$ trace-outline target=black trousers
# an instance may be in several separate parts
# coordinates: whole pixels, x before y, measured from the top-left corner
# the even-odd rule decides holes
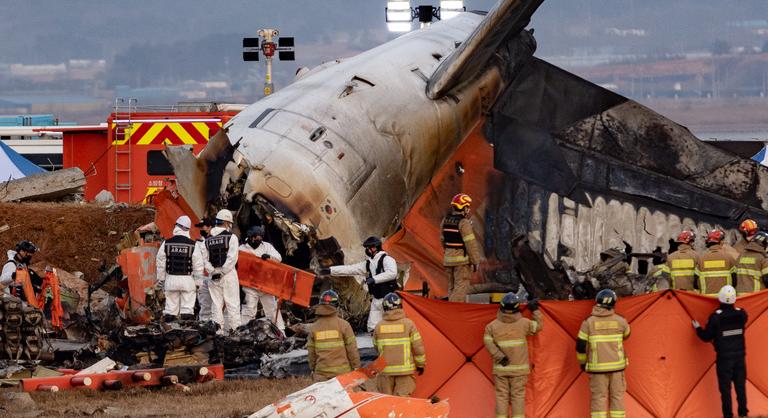
[[[720,394],[721,394],[722,410],[724,418],[733,418],[731,393],[731,383],[735,388],[738,406],[738,416],[747,416],[748,411],[747,407],[746,390],[746,374],[745,357],[741,356],[733,358],[723,357],[718,357],[716,363],[716,369]]]

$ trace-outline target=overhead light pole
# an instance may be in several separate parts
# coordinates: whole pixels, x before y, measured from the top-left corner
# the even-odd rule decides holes
[[[293,37],[279,37],[279,31],[275,29],[263,29],[258,31],[259,38],[243,38],[243,61],[259,61],[259,51],[264,55],[266,64],[266,75],[264,87],[264,96],[270,95],[274,90],[272,79],[272,66],[274,57],[276,52],[278,57],[281,61],[295,61],[295,43]]]

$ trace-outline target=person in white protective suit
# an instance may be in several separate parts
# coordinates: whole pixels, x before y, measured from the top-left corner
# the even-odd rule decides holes
[[[204,268],[200,276],[195,276],[195,281],[197,288],[197,300],[200,309],[198,315],[199,321],[203,322],[212,320],[211,309],[211,298],[209,288],[210,279],[205,274]],[[205,243],[205,238],[209,236],[210,231],[214,224],[213,220],[209,218],[205,218],[199,223],[195,224],[200,233],[200,238],[195,242],[196,246],[196,251],[198,251],[202,254]]]
[[[259,301],[262,304],[265,316],[279,328],[281,332],[284,332],[285,326],[282,315],[277,306],[277,300],[275,296],[260,291],[256,289],[244,286],[243,290],[245,294],[245,303],[242,308],[242,319],[243,323],[247,323],[255,318],[257,314]],[[264,233],[264,228],[261,226],[254,226],[246,233],[246,243],[240,246],[240,250],[252,254],[261,258],[266,261],[282,262],[282,257],[271,243],[263,241]]]
[[[225,333],[224,308],[227,313],[227,329],[234,330],[240,326],[240,304],[239,281],[236,269],[239,249],[239,240],[231,231],[233,223],[233,215],[228,209],[222,209],[216,215],[215,221],[216,226],[212,228],[203,248],[203,256],[205,263],[205,269],[209,276],[209,291],[211,298],[211,312],[212,320],[221,326],[219,333]]]
[[[163,313],[163,318],[166,323],[177,319],[188,320],[194,320],[194,310],[196,295],[196,289],[194,277],[202,275],[204,266],[202,254],[196,247],[195,241],[190,238],[191,219],[187,216],[181,216],[176,221],[173,231],[173,236],[162,243],[158,250],[156,260],[157,284],[164,289],[165,299],[165,305]]]
[[[398,290],[397,275],[397,264],[395,259],[382,250],[382,242],[380,238],[371,236],[363,242],[367,259],[356,264],[336,266],[320,269],[320,275],[343,276],[366,276],[365,282],[372,297],[367,324],[368,331],[372,332],[383,317],[383,297]]]

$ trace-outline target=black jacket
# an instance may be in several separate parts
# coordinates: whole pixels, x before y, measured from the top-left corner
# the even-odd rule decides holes
[[[745,354],[745,343],[744,334],[747,321],[747,315],[746,311],[728,304],[721,304],[720,308],[710,315],[706,328],[697,328],[697,334],[700,339],[707,342],[712,341],[718,357],[743,357]]]

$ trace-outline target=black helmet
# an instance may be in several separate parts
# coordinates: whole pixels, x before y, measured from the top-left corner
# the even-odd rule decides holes
[[[603,289],[597,293],[596,298],[596,304],[599,306],[610,309],[614,308],[617,300],[617,295],[613,290],[609,289]]]
[[[768,243],[768,233],[767,233],[763,231],[758,231],[752,238],[752,240],[762,245],[762,246],[766,246]]]
[[[338,295],[335,291],[331,290],[326,290],[321,294],[319,302],[320,305],[328,305],[338,307],[339,301]]]
[[[34,253],[38,250],[36,246],[31,242],[27,240],[24,240],[19,242],[16,246],[16,250],[17,252],[22,251],[22,250],[30,253]]]
[[[505,312],[510,312],[514,313],[516,312],[520,312],[520,298],[514,293],[510,292],[505,294],[502,299],[500,303],[500,309]]]
[[[396,309],[402,309],[402,299],[398,294],[394,293],[388,293],[383,300],[383,307],[384,311],[390,311]]]
[[[362,244],[364,248],[375,247],[379,248],[382,246],[382,242],[380,238],[375,236],[371,236],[366,239]]]
[[[264,237],[265,231],[263,227],[258,225],[250,228],[247,232],[246,236],[249,237],[259,236]]]

